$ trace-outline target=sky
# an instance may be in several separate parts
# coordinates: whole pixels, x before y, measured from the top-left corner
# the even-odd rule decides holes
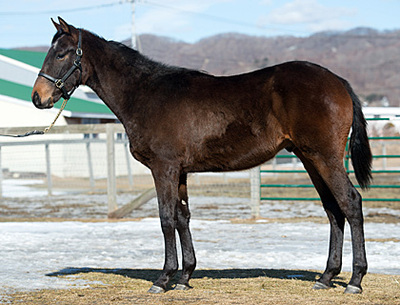
[[[191,43],[216,34],[231,32],[260,36],[275,36],[282,35],[307,36],[316,32],[328,30],[343,31],[358,27],[370,27],[380,30],[389,30],[400,29],[400,19],[398,15],[400,8],[400,0],[258,0],[171,0],[167,1],[157,0],[134,0],[135,34],[153,34],[170,37],[174,39]],[[73,25],[87,29],[107,39],[121,41],[130,37],[132,30],[132,0],[88,0],[84,1],[72,0],[65,1],[41,0],[1,0],[0,11],[0,48],[11,48],[28,46],[49,45],[55,30],[49,19],[60,16]]]

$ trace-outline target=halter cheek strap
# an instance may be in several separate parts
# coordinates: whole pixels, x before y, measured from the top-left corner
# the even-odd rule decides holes
[[[76,50],[76,54],[77,56],[73,64],[73,65],[66,73],[63,77],[58,79],[51,76],[45,73],[41,72],[40,71],[38,75],[43,77],[54,83],[54,84],[62,93],[62,97],[67,100],[71,97],[73,93],[79,85],[81,83],[82,77],[82,72],[81,59],[83,55],[81,44],[82,39],[81,34],[81,30],[79,30],[79,35],[78,46]],[[78,85],[73,87],[71,91],[68,92],[65,86],[65,83],[68,78],[76,71],[74,70],[79,70],[80,72]]]

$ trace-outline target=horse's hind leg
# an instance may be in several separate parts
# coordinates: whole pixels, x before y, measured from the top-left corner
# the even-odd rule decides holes
[[[338,206],[345,217],[348,221],[350,226],[352,238],[353,262],[353,275],[346,289],[345,293],[362,293],[361,282],[367,271],[367,262],[366,258],[362,208],[361,200],[361,196],[351,183],[344,169],[342,160],[334,155],[333,150],[329,157],[325,157],[321,154],[315,152],[311,154],[302,152],[303,154],[312,164],[321,177],[335,199]],[[321,279],[326,281],[330,277],[329,273],[324,274]],[[332,205],[330,209],[334,211],[336,205]],[[336,211],[336,215],[341,215]]]
[[[313,287],[315,289],[325,289],[329,288],[330,281],[337,275],[340,273],[342,266],[342,254],[345,218],[338,205],[336,200],[324,181],[310,161],[304,157],[302,153],[297,148],[293,151],[300,159],[304,165],[321,199],[324,208],[330,222],[330,236],[329,253],[326,268],[323,274]]]
[[[176,218],[177,230],[180,238],[182,249],[182,275],[178,283],[175,288],[177,290],[186,290],[190,288],[189,281],[194,270],[196,265],[196,258],[189,226],[190,217],[189,204],[187,192],[187,175],[183,173],[180,177],[179,186],[179,202],[177,208]]]

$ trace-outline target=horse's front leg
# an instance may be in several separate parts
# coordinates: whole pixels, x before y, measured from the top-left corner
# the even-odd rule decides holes
[[[168,282],[176,273],[178,269],[178,265],[175,234],[176,224],[175,218],[177,205],[179,200],[178,191],[179,179],[179,175],[178,171],[171,168],[164,168],[162,169],[157,169],[152,171],[155,183],[159,208],[159,216],[160,218],[162,231],[164,236],[165,256],[165,261],[162,273],[149,290],[150,293],[160,293],[165,292]]]

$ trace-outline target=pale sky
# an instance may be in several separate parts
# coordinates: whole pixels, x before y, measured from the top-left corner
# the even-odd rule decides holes
[[[261,36],[273,36],[282,35],[305,36],[324,30],[347,30],[357,27],[370,27],[380,30],[389,30],[400,29],[400,0],[281,0],[171,0],[167,1],[157,0],[135,0],[135,27],[137,35],[147,33],[166,36],[187,42],[195,42],[203,38],[220,33],[233,32]],[[49,45],[55,30],[50,21],[51,17],[61,16],[69,23],[89,30],[107,39],[120,41],[129,38],[131,34],[132,6],[131,1],[123,0],[91,0],[81,1],[75,0],[61,1],[39,0],[1,0],[0,11],[0,48],[9,48],[26,46]]]

